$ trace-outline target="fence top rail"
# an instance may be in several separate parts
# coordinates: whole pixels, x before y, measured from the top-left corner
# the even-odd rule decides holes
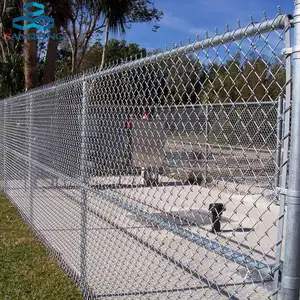
[[[220,34],[215,34],[214,36],[205,38],[201,40],[168,50],[142,58],[127,62],[127,61],[118,65],[110,67],[109,65],[106,69],[96,71],[93,73],[90,71],[51,83],[49,85],[38,87],[37,88],[6,99],[12,99],[26,95],[31,96],[44,92],[53,90],[74,84],[108,75],[130,69],[140,66],[149,64],[153,62],[162,60],[168,57],[206,49],[220,44],[224,44],[241,39],[245,37],[249,37],[281,29],[289,28],[292,20],[292,16],[287,14],[278,14],[275,18],[255,23],[251,22],[248,26],[237,28],[237,29]]]

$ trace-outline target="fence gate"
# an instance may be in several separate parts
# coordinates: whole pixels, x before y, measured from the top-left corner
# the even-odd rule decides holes
[[[94,71],[1,101],[0,106],[0,164],[1,186],[5,194],[21,212],[24,219],[44,242],[61,265],[80,287],[87,299],[278,299],[282,277],[285,291],[293,286],[284,265],[282,270],[284,235],[285,221],[285,197],[289,172],[291,93],[291,17],[279,13],[271,20],[264,15],[260,22],[251,22],[244,27],[239,23],[233,31],[228,27],[224,31],[163,51],[98,71]],[[143,172],[150,169],[157,174],[157,180],[146,180]]]

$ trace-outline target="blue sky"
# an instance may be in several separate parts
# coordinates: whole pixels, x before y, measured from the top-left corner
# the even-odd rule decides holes
[[[205,36],[205,32],[214,33],[216,26],[221,33],[226,27],[227,23],[232,31],[237,27],[237,20],[241,20],[241,26],[249,24],[251,14],[255,22],[263,19],[263,11],[267,11],[267,16],[271,18],[277,15],[277,6],[280,6],[283,13],[293,14],[293,8],[294,0],[157,0],[155,3],[156,7],[164,11],[164,16],[160,23],[160,27],[158,32],[152,32],[152,26],[148,24],[136,24],[122,37],[128,42],[134,42],[149,50],[157,48],[171,47],[173,42],[178,43],[181,41],[186,42],[188,37],[194,42],[197,32],[200,38]]]

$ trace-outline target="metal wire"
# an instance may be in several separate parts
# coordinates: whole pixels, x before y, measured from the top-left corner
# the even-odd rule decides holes
[[[284,202],[278,206],[278,188],[286,188],[290,119],[289,108],[291,70],[287,65],[291,61],[281,54],[290,30],[290,17],[279,14],[273,19],[264,19],[260,22],[220,34],[144,58],[109,67],[102,71],[92,71],[5,100],[0,103],[0,168],[1,186],[5,194],[18,208],[25,219],[80,288],[87,299],[268,299],[278,294],[279,286]]]

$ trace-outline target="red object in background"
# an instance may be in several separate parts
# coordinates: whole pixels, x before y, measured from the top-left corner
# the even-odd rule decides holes
[[[131,121],[127,121],[125,124],[125,125],[127,128],[131,128],[132,126],[132,122]]]

